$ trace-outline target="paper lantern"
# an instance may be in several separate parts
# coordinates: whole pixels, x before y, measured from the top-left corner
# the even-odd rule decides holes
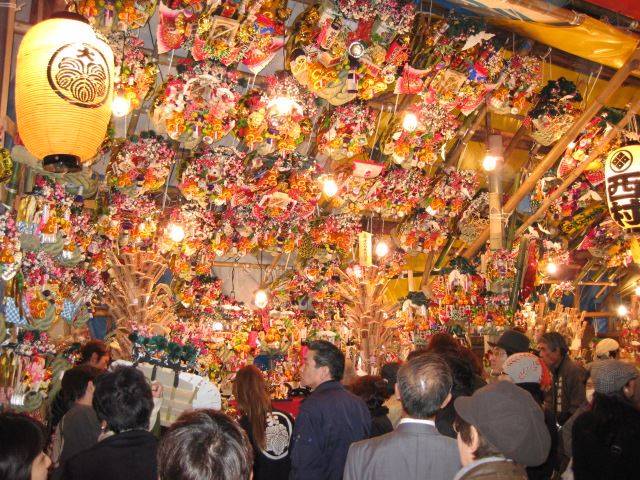
[[[59,172],[79,170],[82,163],[94,157],[104,139],[111,115],[111,103],[113,92],[114,62],[112,50],[103,38],[99,38],[83,17],[70,13],[61,13],[32,27],[21,42],[17,58],[16,85],[16,109],[19,134],[28,151],[42,161],[46,170]]]
[[[607,200],[610,213],[615,222],[629,232],[640,232],[640,145],[629,145],[610,152],[605,164],[605,175]]]

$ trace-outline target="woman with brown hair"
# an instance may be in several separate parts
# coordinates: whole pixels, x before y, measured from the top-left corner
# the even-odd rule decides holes
[[[233,394],[237,402],[238,408],[242,414],[239,423],[246,432],[251,442],[254,452],[253,480],[274,479],[272,480],[288,479],[290,468],[289,448],[293,429],[293,419],[286,413],[272,408],[271,402],[262,373],[257,367],[250,365],[242,368],[236,374],[233,386]]]

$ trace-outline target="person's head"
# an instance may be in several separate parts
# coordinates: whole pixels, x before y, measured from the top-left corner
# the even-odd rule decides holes
[[[503,456],[525,466],[538,466],[546,460],[551,444],[550,436],[544,421],[544,415],[542,410],[529,393],[510,382],[499,381],[481,388],[471,396],[463,396],[456,399],[454,405],[457,416],[454,426],[456,430],[461,463],[465,466],[476,460],[491,456]]]
[[[544,400],[544,391],[550,387],[551,383],[551,376],[549,371],[540,358],[531,353],[517,353],[508,357],[503,364],[500,379],[509,381],[515,384],[529,392],[540,406]]]
[[[110,351],[106,344],[100,340],[91,340],[83,345],[80,351],[79,365],[89,365],[104,371],[108,368],[110,361]]]
[[[507,358],[515,353],[528,352],[530,348],[530,342],[528,337],[520,331],[511,329],[502,333],[502,334],[495,343],[489,342],[491,349],[490,361],[492,372],[499,375],[502,369],[502,365]]]
[[[339,381],[343,378],[345,363],[345,356],[337,347],[328,341],[318,340],[309,343],[301,374],[301,382],[313,390],[322,383],[332,380]]]
[[[407,356],[406,361],[409,361],[415,358],[424,354],[428,353],[428,351],[426,347],[420,347],[410,352]]]
[[[635,397],[636,384],[639,374],[638,369],[632,364],[613,359],[593,362],[590,366],[590,379],[593,385],[595,391],[594,396],[594,406],[600,401],[606,400],[602,397],[610,397],[632,405]]]
[[[466,357],[462,356],[459,351],[446,351],[438,355],[447,363],[451,371],[452,379],[452,397],[454,398],[460,395],[470,395],[474,390],[475,385],[474,368],[472,364],[468,361]]]
[[[605,339],[599,340],[595,347],[595,355],[596,359],[600,360],[613,359],[617,358],[619,354],[620,345],[617,341],[611,338],[603,338]]]
[[[133,367],[118,367],[112,372],[105,373],[96,378],[93,402],[93,407],[99,420],[105,423],[108,428],[117,434],[123,431],[134,429],[148,429],[153,406],[152,389],[141,371]]]
[[[439,355],[431,353],[425,353],[410,360],[401,366],[398,372],[398,381],[396,387],[396,392],[401,402],[404,411],[409,417],[417,419],[430,419],[434,417],[439,409],[443,408],[451,400],[452,376],[449,366]]]
[[[359,377],[353,382],[348,387],[351,392],[362,399],[372,411],[380,408],[387,397],[386,394],[386,384],[381,376],[366,375]]]
[[[80,403],[86,405],[92,405],[93,396],[95,388],[94,381],[104,371],[88,365],[83,365],[77,366],[65,372],[61,382],[61,391],[66,402],[69,407],[74,403]]]
[[[236,374],[233,385],[233,394],[238,404],[239,409],[246,414],[251,426],[253,437],[257,445],[264,449],[266,442],[266,422],[268,413],[271,411],[271,402],[262,373],[258,368],[252,365],[248,365],[240,369]]]
[[[158,471],[160,480],[246,480],[251,478],[253,463],[253,455],[251,446],[244,432],[231,418],[220,412],[212,410],[194,410],[181,415],[160,440],[158,451]]]
[[[44,451],[46,439],[42,425],[36,421],[24,415],[11,413],[0,414],[0,480],[46,480],[51,461]]]
[[[561,362],[568,352],[568,347],[565,338],[560,333],[554,332],[546,332],[541,337],[538,346],[540,357],[549,368],[556,368]]]
[[[442,353],[446,351],[457,351],[460,345],[458,341],[450,334],[446,333],[435,333],[430,339],[426,350],[433,353]]]
[[[401,364],[400,362],[391,362],[383,365],[380,373],[382,377],[386,384],[386,397],[388,398],[392,396],[395,391],[395,387],[397,380],[397,374]]]

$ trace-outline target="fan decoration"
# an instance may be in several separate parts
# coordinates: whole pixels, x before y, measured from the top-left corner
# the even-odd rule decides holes
[[[488,193],[484,191],[474,198],[462,215],[458,223],[458,227],[460,234],[460,239],[468,244],[472,243],[489,224],[489,216]]]
[[[413,217],[406,220],[398,226],[397,237],[400,247],[409,252],[434,253],[446,242],[446,231],[439,221],[435,220],[432,215],[426,212],[418,213]]]
[[[310,91],[334,105],[341,105],[356,98],[370,99],[388,90],[396,82],[398,68],[406,63],[409,55],[409,37],[416,12],[413,2],[364,0],[333,3],[328,1],[309,7],[296,21],[289,45],[291,62],[290,66],[293,76]]]
[[[324,117],[318,137],[318,151],[328,156],[333,160],[340,160],[346,158],[352,158],[364,153],[368,146],[369,140],[374,135],[376,118],[377,116],[374,110],[363,103],[357,102],[352,102],[335,108],[331,114]]]
[[[286,71],[267,78],[266,90],[256,89],[251,89],[241,99],[238,106],[238,114],[241,119],[237,124],[235,134],[238,138],[242,139],[249,149],[256,150],[263,155],[275,152],[286,154],[293,152],[311,134],[312,120],[317,112],[314,96],[305,91]]]
[[[542,84],[542,62],[538,57],[532,56],[525,56],[514,54],[509,60],[509,66],[505,81],[500,87],[493,91],[489,104],[491,110],[503,114],[509,113],[514,114],[521,114],[526,112],[528,104]]]
[[[67,0],[69,10],[78,13],[88,19],[89,23],[96,29],[104,32],[113,31],[122,31],[135,30],[144,26],[155,11],[159,0]]]
[[[257,74],[270,62],[284,45],[285,23],[291,13],[291,9],[286,7],[286,2],[281,0],[261,0],[247,4],[239,4],[229,1],[211,2],[206,11],[200,14],[193,36],[190,40],[192,57],[197,61],[212,59],[220,61],[223,65],[231,65],[240,62],[247,66],[252,73]]]
[[[109,43],[114,53],[115,72],[114,81],[114,93],[123,97],[128,101],[132,109],[136,109],[140,107],[153,87],[159,71],[157,62],[144,51],[144,41],[137,37],[121,32],[115,32],[108,36]]]
[[[232,147],[214,146],[205,146],[194,153],[183,172],[178,187],[185,198],[190,201],[196,201],[203,209],[209,205],[221,206],[226,205],[233,200],[237,192],[245,187],[245,154]]]
[[[107,182],[111,186],[131,196],[137,196],[157,190],[163,186],[168,179],[169,172],[175,160],[175,152],[164,138],[151,131],[147,131],[124,142],[118,152],[109,165]]]
[[[546,146],[553,144],[569,129],[573,121],[580,112],[579,102],[583,99],[573,82],[562,77],[557,80],[550,80],[540,93],[536,104],[529,112],[528,117],[531,121],[532,129],[531,136],[540,144]]]
[[[152,115],[154,124],[160,133],[165,133],[171,138],[182,143],[188,148],[193,148],[203,141],[207,144],[218,142],[234,128],[237,117],[237,105],[239,97],[236,72],[227,69],[223,66],[211,61],[180,65],[177,75],[168,79],[161,94],[156,98]]]
[[[432,180],[421,170],[416,168],[412,169],[395,168],[387,170],[384,175],[376,178],[371,188],[365,192],[361,201],[361,208],[375,212],[387,218],[403,218],[411,213],[423,199],[423,195]]]

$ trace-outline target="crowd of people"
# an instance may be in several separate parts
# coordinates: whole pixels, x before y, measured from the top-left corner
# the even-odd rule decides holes
[[[295,417],[273,406],[262,371],[250,364],[237,371],[232,391],[239,415],[234,418],[210,408],[184,412],[166,431],[154,428],[162,395],[160,386],[147,380],[135,366],[110,367],[109,349],[99,340],[84,345],[79,364],[64,374],[60,393],[52,400],[47,427],[22,414],[5,411],[0,414],[0,480],[90,479],[183,480],[283,480],[473,479],[535,480],[540,479],[636,479],[640,470],[640,384],[637,367],[618,359],[619,344],[610,338],[595,350],[596,360],[584,367],[571,360],[565,339],[556,332],[544,333],[532,350],[528,336],[516,330],[506,330],[491,347],[489,373],[472,351],[448,334],[435,335],[426,347],[411,352],[405,361],[383,365],[379,376],[367,375],[344,382],[345,356],[335,345],[325,341],[309,342],[301,370],[301,384],[312,390]]]

